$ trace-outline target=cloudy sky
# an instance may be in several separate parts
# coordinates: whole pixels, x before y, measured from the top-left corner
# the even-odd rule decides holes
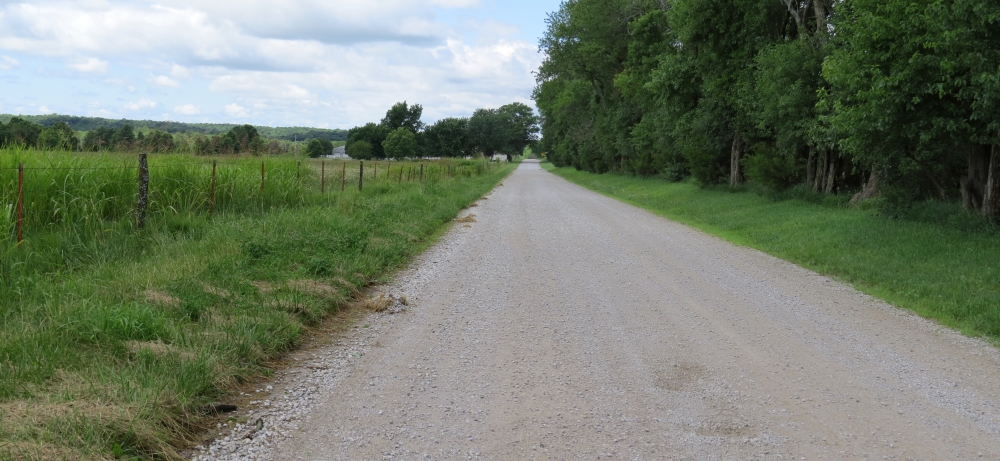
[[[533,75],[541,60],[536,47],[547,13],[558,9],[559,0],[173,0],[168,2],[103,0],[0,0],[0,113],[31,114],[54,113],[119,118],[209,122],[244,122],[259,125],[346,128],[380,119],[395,101],[423,104],[425,123],[449,116],[467,116],[478,107],[496,107],[516,100],[530,104]]]

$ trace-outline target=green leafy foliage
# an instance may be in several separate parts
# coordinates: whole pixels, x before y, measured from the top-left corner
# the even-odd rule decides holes
[[[309,141],[305,150],[306,154],[311,158],[317,158],[323,156],[331,155],[333,148],[332,142],[326,139],[316,138]]]
[[[406,127],[399,127],[388,134],[383,144],[383,151],[388,158],[398,159],[411,158],[415,157],[417,153],[417,143],[416,136],[411,130]]]

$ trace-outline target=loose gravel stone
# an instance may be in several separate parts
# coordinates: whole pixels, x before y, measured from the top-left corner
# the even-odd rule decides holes
[[[215,442],[199,448],[195,460],[512,459],[1000,459],[1000,355],[996,349],[871,298],[833,280],[747,248],[738,247],[568,183],[527,162],[476,208],[476,222],[453,229],[388,287],[386,294],[409,301],[368,317],[326,349],[300,353],[297,364],[257,392],[251,406],[236,413],[240,421]]]

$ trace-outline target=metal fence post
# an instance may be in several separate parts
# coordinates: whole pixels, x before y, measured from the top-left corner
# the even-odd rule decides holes
[[[214,214],[215,194],[216,177],[217,161],[213,160],[210,186],[209,209],[209,215],[210,217]]]
[[[148,203],[148,190],[149,174],[147,157],[147,153],[139,153],[139,192],[137,208],[137,229],[144,229],[145,225],[146,211]]]
[[[24,199],[23,195],[24,189],[24,179],[23,172],[24,168],[23,163],[19,163],[18,168],[18,190],[17,213],[17,243],[20,244],[23,240],[23,215]]]

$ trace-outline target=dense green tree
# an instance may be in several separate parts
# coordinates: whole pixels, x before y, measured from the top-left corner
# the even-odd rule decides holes
[[[358,160],[365,160],[373,158],[374,147],[371,143],[363,139],[359,139],[347,145],[345,151],[350,158]]]
[[[371,147],[371,158],[386,158],[382,145],[389,131],[385,126],[374,123],[369,123],[363,126],[355,127],[349,130],[346,146],[348,153],[353,158],[358,158],[350,154],[353,143],[360,141],[366,141]]]
[[[93,130],[88,131],[83,140],[83,150],[95,152],[112,148],[112,139],[117,131],[109,127],[101,126]]]
[[[264,146],[263,140],[254,126],[247,124],[234,127],[225,134],[222,140],[227,149],[225,150],[230,150],[234,153],[258,153],[263,150]]]
[[[383,143],[383,150],[387,158],[401,159],[415,157],[417,153],[417,143],[416,136],[411,130],[406,127],[400,127],[389,133]]]
[[[131,150],[135,145],[136,138],[134,130],[130,124],[126,124],[114,133],[110,141],[110,148],[115,150],[126,151]]]
[[[19,117],[14,117],[9,121],[5,127],[5,138],[2,144],[9,146],[16,145],[26,147],[36,147],[38,144],[38,139],[44,127],[37,125]]]
[[[468,129],[468,118],[444,118],[429,126],[422,133],[424,141],[424,155],[434,157],[459,157],[472,155],[472,147],[470,143]]]
[[[333,150],[333,145],[330,140],[321,138],[314,138],[308,142],[305,152],[311,158],[318,158],[324,156],[331,155]]]
[[[79,149],[79,141],[74,131],[65,123],[58,122],[50,127],[44,129],[39,136],[38,143],[38,148],[49,150],[63,150],[74,151]]]
[[[387,129],[387,133],[402,127],[407,129],[416,134],[423,130],[424,126],[420,119],[422,114],[422,106],[419,104],[407,105],[406,100],[395,104],[387,111],[386,116],[382,119],[380,124]]]
[[[153,130],[141,141],[142,147],[146,151],[155,153],[170,152],[176,148],[176,143],[172,134],[158,130]]]

